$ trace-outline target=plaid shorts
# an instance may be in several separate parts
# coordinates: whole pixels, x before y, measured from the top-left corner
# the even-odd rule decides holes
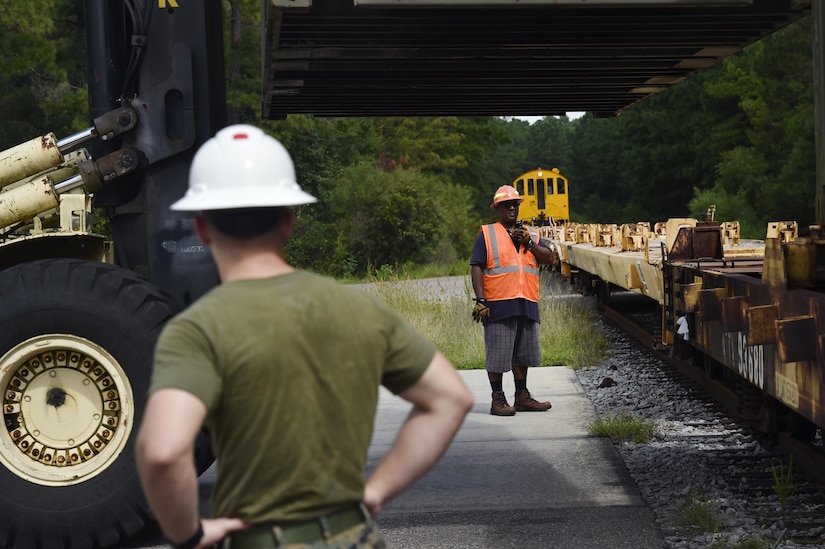
[[[538,366],[541,361],[541,355],[539,337],[539,323],[522,316],[506,318],[500,321],[487,323],[484,327],[484,335],[486,355],[486,371],[494,373],[504,373],[510,371],[513,366]]]

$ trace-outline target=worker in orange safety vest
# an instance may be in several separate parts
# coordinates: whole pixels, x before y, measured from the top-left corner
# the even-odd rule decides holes
[[[518,411],[545,411],[551,408],[551,402],[540,402],[533,398],[526,385],[528,367],[540,365],[541,358],[539,335],[539,264],[550,264],[553,260],[553,252],[543,244],[535,228],[517,223],[519,207],[523,199],[515,188],[505,184],[496,190],[491,207],[497,211],[499,222],[483,225],[475,242],[470,262],[475,304],[472,317],[483,324],[486,356],[486,368],[492,391],[491,415],[512,416]],[[514,406],[510,406],[503,390],[503,374],[512,370],[515,387]]]

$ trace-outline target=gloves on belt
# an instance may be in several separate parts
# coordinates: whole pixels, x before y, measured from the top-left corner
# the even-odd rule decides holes
[[[475,298],[476,304],[472,312],[472,317],[475,322],[480,322],[484,319],[489,318],[490,314],[490,310],[486,303],[486,299],[480,298]]]

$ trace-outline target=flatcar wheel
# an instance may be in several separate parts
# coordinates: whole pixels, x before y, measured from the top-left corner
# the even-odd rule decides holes
[[[794,438],[802,442],[809,443],[814,441],[818,428],[816,424],[805,418],[797,414],[793,413],[790,418],[789,425],[790,434]]]
[[[609,306],[611,302],[611,285],[609,282],[598,280],[596,284],[597,297],[600,304],[605,306]]]
[[[711,378],[713,371],[712,359],[708,355],[703,355],[703,367],[706,377]]]
[[[0,433],[0,548],[90,548],[115,546],[120,539],[137,533],[151,520],[135,468],[133,439],[142,415],[150,374],[154,343],[165,321],[174,313],[169,301],[152,285],[128,270],[100,263],[70,259],[53,259],[26,263],[0,272],[0,385],[4,424]]]
[[[708,379],[721,379],[723,366],[708,355],[703,355],[703,362],[704,370],[705,374]]]

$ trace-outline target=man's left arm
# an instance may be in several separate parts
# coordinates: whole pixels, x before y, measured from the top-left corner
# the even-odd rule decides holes
[[[207,413],[206,406],[198,397],[184,390],[175,388],[162,388],[150,393],[137,441],[137,464],[144,492],[151,508],[165,536],[175,544],[182,544],[190,540],[203,528],[203,535],[196,547],[209,547],[224,538],[229,532],[247,527],[240,519],[220,518],[200,521],[198,504],[198,483],[194,460],[194,448],[196,439]]]
[[[421,477],[437,462],[447,449],[473,404],[473,395],[448,359],[440,352],[436,352],[426,370],[416,383],[398,395],[414,405],[400,429],[394,442],[366,483],[363,502],[372,515],[376,516],[386,504]]]

